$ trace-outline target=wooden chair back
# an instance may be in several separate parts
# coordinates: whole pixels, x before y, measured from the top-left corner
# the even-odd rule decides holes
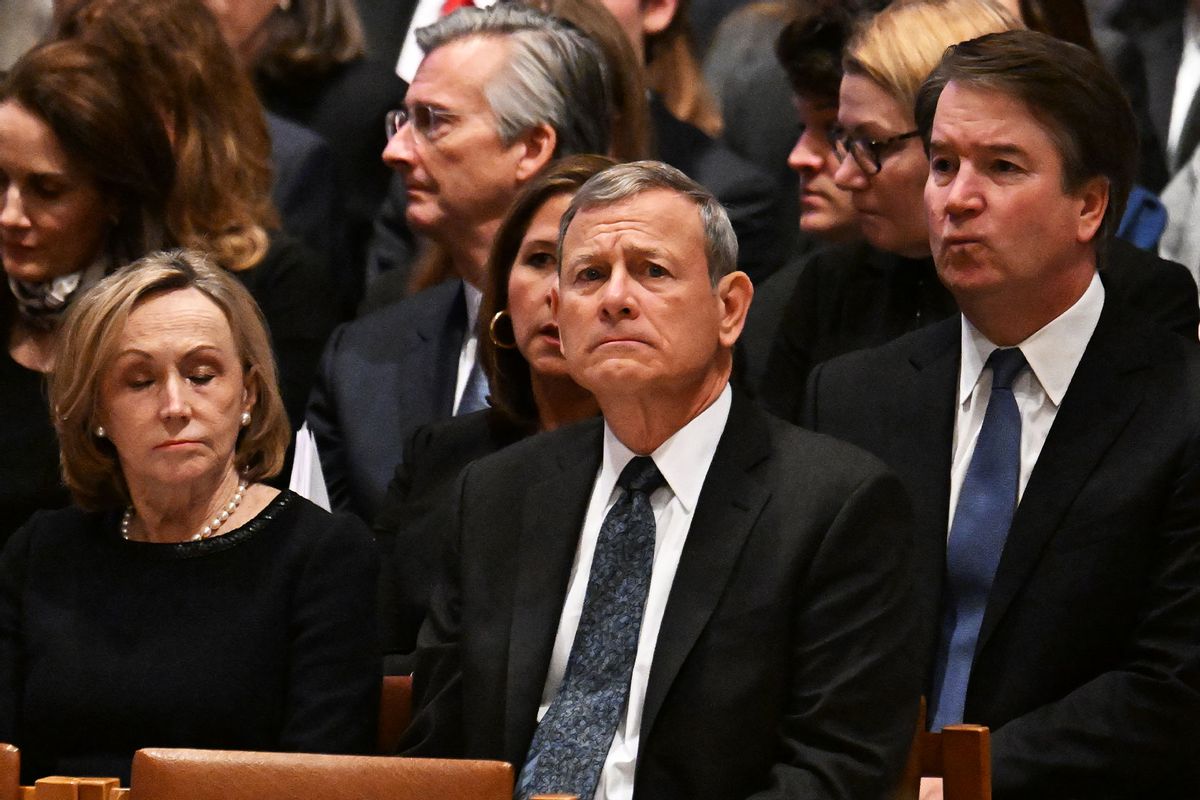
[[[401,740],[411,721],[413,701],[412,696],[412,675],[398,676],[387,675],[383,677],[378,729],[377,752],[383,755],[393,754],[397,752]]]
[[[450,800],[511,800],[515,780],[511,765],[503,762],[382,757],[172,749],[143,749],[134,756],[129,800],[291,800],[295,798],[319,798],[323,800],[359,800],[368,796],[396,800],[424,800],[429,797]]]
[[[20,776],[20,769],[19,750],[15,746],[7,744],[0,744],[0,800],[19,800],[20,794],[19,780]]]
[[[120,786],[117,778],[51,776],[38,779],[34,786],[21,786],[21,800],[126,800],[129,790]]]
[[[941,732],[925,731],[925,702],[922,698],[919,720],[897,798],[901,800],[916,800],[919,794],[920,778],[925,777],[942,777],[944,800],[991,800],[990,730],[984,726],[963,724],[946,726]]]

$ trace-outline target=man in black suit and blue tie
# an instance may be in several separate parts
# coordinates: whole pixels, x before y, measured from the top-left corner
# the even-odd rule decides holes
[[[1195,343],[1143,320],[1121,294],[1106,291],[1101,243],[1119,218],[1135,167],[1135,122],[1118,86],[1094,55],[1041,34],[1009,31],[952,46],[918,94],[916,119],[930,158],[925,200],[936,268],[963,313],[876,349],[843,356],[819,367],[810,378],[806,414],[809,426],[868,448],[899,472],[913,498],[931,608],[939,628],[928,692],[932,728],[963,721],[991,727],[995,798],[1180,798],[1200,796],[1200,400],[1200,362]],[[941,797],[940,784],[924,784],[922,797]]]
[[[754,291],[746,275],[736,270],[736,241],[724,210],[708,192],[676,170],[655,161],[613,166],[583,185],[561,222],[557,314],[563,350],[573,379],[595,393],[604,417],[534,437],[469,466],[459,480],[455,522],[446,533],[445,582],[436,592],[420,641],[414,673],[417,711],[406,742],[409,755],[498,758],[518,765],[517,797],[564,791],[588,800],[716,800],[720,798],[879,798],[892,788],[913,732],[930,627],[913,608],[910,508],[897,479],[866,453],[771,418],[729,387],[732,353]]]

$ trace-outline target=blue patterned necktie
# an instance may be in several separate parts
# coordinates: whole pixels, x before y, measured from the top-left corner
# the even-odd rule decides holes
[[[641,456],[633,458],[622,472],[616,484],[625,491],[606,515],[598,536],[581,615],[561,685],[534,734],[527,758],[518,780],[515,797],[522,800],[539,793],[569,793],[588,800],[594,796],[601,771],[627,701],[653,563],[656,528],[649,497],[665,480],[650,457]]]
[[[992,369],[992,387],[985,415],[960,493],[947,546],[942,623],[935,670],[931,731],[962,722],[967,689],[977,641],[993,579],[998,566],[1017,503],[1020,469],[1021,417],[1010,385],[1027,361],[1018,348],[993,350],[986,364]]]
[[[472,367],[458,407],[455,412],[455,416],[463,415],[488,408],[487,397],[489,389],[487,378],[480,364],[476,362]]]

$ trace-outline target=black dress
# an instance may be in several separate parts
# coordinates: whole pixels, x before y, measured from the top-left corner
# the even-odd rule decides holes
[[[130,543],[119,536],[120,512],[85,512],[75,507],[38,514],[12,538],[0,558],[0,739],[20,746],[24,782],[49,774],[116,776],[127,782],[133,751],[147,746],[347,753],[370,753],[374,743],[381,680],[374,607],[377,558],[366,528],[350,515],[329,515],[293,493],[283,492],[249,523],[216,538],[178,544]]]
[[[448,526],[455,500],[454,489],[458,475],[468,464],[530,435],[534,431],[514,423],[493,408],[431,423],[416,430],[405,444],[403,457],[388,488],[373,528],[384,560],[380,578],[380,616],[386,673],[405,674],[412,671],[411,656],[434,589],[439,580],[442,533]]]
[[[6,350],[0,351],[0,428],[0,547],[36,510],[59,508],[69,505],[70,497],[60,478],[58,441],[51,422],[44,374],[24,367],[14,361]]]
[[[958,313],[954,299],[939,281],[931,258],[910,259],[881,251],[861,242],[817,251],[803,266],[773,342],[759,394],[769,408],[787,420],[799,422],[807,375],[817,363],[850,351],[880,345],[903,334]]]

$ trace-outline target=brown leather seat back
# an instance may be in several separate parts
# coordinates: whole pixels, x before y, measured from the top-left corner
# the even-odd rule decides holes
[[[511,800],[514,786],[513,768],[507,763],[491,761],[444,760],[372,756],[351,756],[178,749],[144,749],[137,752],[133,762],[130,800],[362,800],[369,797],[385,800],[425,800],[432,797],[447,800]]]
[[[381,754],[392,754],[398,751],[400,742],[411,720],[413,699],[412,694],[412,675],[396,676],[383,676],[378,732],[377,751]]]

